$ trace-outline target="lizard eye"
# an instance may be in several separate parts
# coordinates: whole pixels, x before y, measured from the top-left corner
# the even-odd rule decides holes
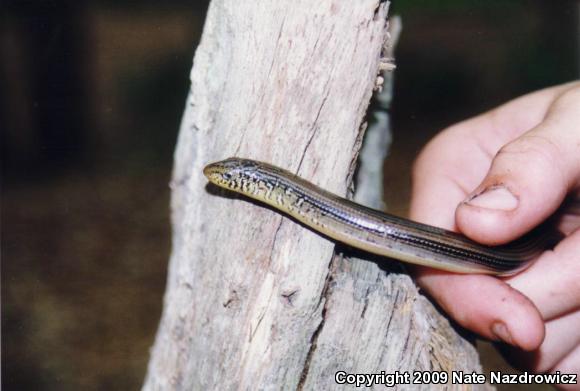
[[[231,173],[223,173],[222,176],[223,179],[227,181],[231,180],[232,176]]]

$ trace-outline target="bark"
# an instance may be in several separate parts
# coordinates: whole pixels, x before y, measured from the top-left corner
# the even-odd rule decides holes
[[[338,194],[347,194],[363,133],[363,120],[376,81],[383,45],[388,37],[386,20],[388,3],[366,0],[347,2],[337,0],[240,2],[225,0],[211,2],[201,43],[196,52],[191,77],[191,85],[176,150],[172,198],[173,246],[163,313],[143,389],[343,389],[334,382],[336,371],[371,373],[424,370],[449,370],[480,371],[476,352],[418,292],[408,275],[389,273],[381,263],[336,254],[334,243],[269,209],[207,185],[201,170],[206,163],[232,156],[246,157],[270,162],[290,170]]]

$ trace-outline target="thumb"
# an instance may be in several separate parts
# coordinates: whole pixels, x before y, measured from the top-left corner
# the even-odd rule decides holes
[[[456,210],[456,224],[462,232],[477,241],[491,245],[496,245],[510,241],[522,235],[543,221],[556,211],[570,190],[577,183],[580,170],[580,121],[576,113],[580,105],[580,89],[576,88],[565,92],[555,100],[542,123],[501,148],[493,160],[487,176],[476,189]]]

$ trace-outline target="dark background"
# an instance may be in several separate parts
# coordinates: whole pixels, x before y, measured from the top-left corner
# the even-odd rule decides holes
[[[201,34],[207,3],[196,1],[54,1],[12,1],[0,3],[0,143],[2,162],[2,382],[5,390],[94,390],[135,389],[141,385],[160,313],[170,246],[169,183],[174,145],[188,87],[188,77],[195,46]],[[423,144],[442,128],[532,90],[578,78],[579,8],[577,1],[471,1],[397,1],[392,10],[402,16],[404,28],[397,52],[396,90],[393,111],[395,139],[387,164],[386,187],[388,205],[397,214],[407,213],[410,163]],[[485,365],[506,365],[491,357]]]

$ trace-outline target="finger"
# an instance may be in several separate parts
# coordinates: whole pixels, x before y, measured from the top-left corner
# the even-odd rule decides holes
[[[580,344],[580,310],[553,320],[546,323],[546,337],[541,347],[534,353],[536,357],[534,367],[538,371],[543,372],[547,371],[553,367],[564,357],[571,353],[574,348]]]
[[[559,371],[564,374],[576,374],[578,377],[580,374],[580,344],[564,358],[551,369],[551,372]],[[566,385],[562,385],[557,388],[567,390],[577,390],[580,388],[578,384],[580,381],[577,377],[575,384]]]
[[[577,194],[571,194],[569,198],[556,213],[554,221],[558,229],[561,233],[565,235],[569,235],[576,230],[580,228],[580,189],[578,189]]]
[[[500,280],[489,276],[477,275],[458,275],[424,270],[417,278],[420,284],[442,307],[449,314],[462,326],[492,340],[499,340],[526,350],[532,350],[540,346],[544,336],[544,324],[538,311],[532,302],[522,294]]]
[[[495,245],[513,240],[533,228],[557,210],[568,192],[577,185],[580,174],[580,117],[576,114],[580,108],[580,88],[576,87],[566,91],[556,99],[543,122],[502,148],[497,154],[485,179],[456,211],[456,222],[461,231],[475,240],[486,244]]]
[[[481,137],[478,138],[480,143],[495,154],[500,147],[540,124],[544,119],[553,102],[566,91],[580,86],[580,82],[573,82],[553,87],[546,88],[517,98],[476,118],[480,118],[482,121],[479,131]]]
[[[522,274],[506,279],[507,283],[530,298],[538,308],[544,320],[549,320],[580,308],[580,284],[578,280],[580,273],[580,230],[577,230],[561,242],[551,251],[547,251]]]
[[[529,368],[537,372],[546,372],[553,368],[576,348],[580,343],[580,329],[578,326],[580,323],[580,310],[553,320],[546,323],[546,333],[544,341],[538,349],[530,353],[526,353],[508,348],[508,350],[503,350],[509,361],[518,367],[525,368]]]

